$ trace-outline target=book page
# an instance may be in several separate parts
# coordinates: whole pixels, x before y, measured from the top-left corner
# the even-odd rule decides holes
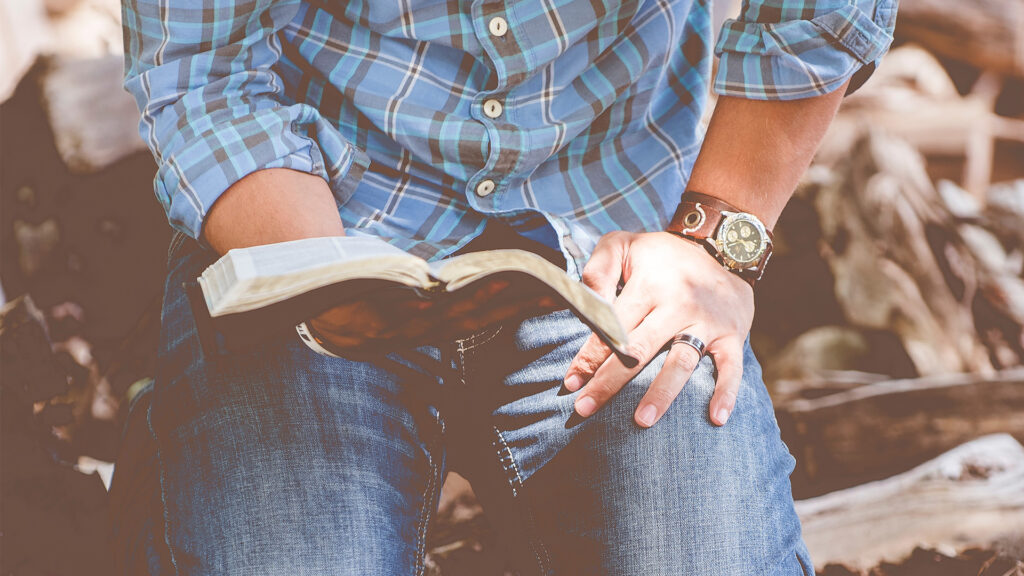
[[[212,317],[252,310],[351,278],[378,278],[418,287],[428,287],[432,282],[426,262],[376,237],[352,236],[314,238],[231,250],[203,272],[199,279],[208,308]]]

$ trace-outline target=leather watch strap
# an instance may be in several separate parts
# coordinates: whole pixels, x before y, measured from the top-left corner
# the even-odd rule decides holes
[[[740,212],[727,203],[710,196],[687,190],[682,196],[679,204],[668,226],[668,230],[698,239],[713,238],[716,231],[722,219],[721,213],[725,211]]]
[[[689,190],[681,196],[680,202],[666,230],[682,237],[695,241],[707,249],[710,254],[722,263],[722,258],[714,241],[718,230],[725,218],[725,213],[742,213],[743,211],[715,197]],[[758,262],[749,268],[742,269],[726,268],[741,277],[753,287],[761,277],[771,253],[773,236],[769,230],[765,229],[769,242],[767,250]]]
[[[722,219],[722,212],[739,213],[743,211],[715,197],[689,190],[681,196],[680,202],[668,226],[669,231],[680,233],[697,238],[713,238]],[[692,213],[703,213],[704,217],[695,225],[686,218]],[[769,239],[773,240],[772,232],[766,229]]]

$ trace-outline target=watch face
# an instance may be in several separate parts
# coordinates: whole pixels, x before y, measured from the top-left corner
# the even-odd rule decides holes
[[[716,237],[716,244],[727,265],[733,268],[741,269],[749,267],[757,263],[765,252],[767,245],[767,233],[763,225],[757,218],[749,214],[741,213],[730,214],[723,222]]]

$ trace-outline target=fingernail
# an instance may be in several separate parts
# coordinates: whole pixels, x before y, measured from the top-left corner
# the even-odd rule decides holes
[[[637,414],[637,419],[640,424],[646,427],[653,425],[656,414],[656,406],[648,404],[640,409]]]
[[[575,404],[575,410],[583,417],[589,417],[596,411],[597,405],[593,398],[586,396],[577,400]]]
[[[575,392],[581,387],[583,383],[582,379],[579,375],[575,374],[571,374],[565,379],[564,384],[565,388],[571,392]]]
[[[717,413],[717,418],[719,425],[724,425],[728,419],[730,415],[729,411],[725,408],[721,408]]]

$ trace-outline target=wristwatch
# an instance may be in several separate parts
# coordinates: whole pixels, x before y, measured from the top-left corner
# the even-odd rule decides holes
[[[723,201],[708,195],[688,190],[681,197],[680,203],[666,230],[677,235],[693,241],[702,246],[728,270],[740,276],[753,287],[761,278],[772,251],[772,234],[755,215],[743,212]]]
[[[335,358],[343,358],[330,350],[327,343],[321,340],[315,331],[304,321],[299,324],[295,327],[300,339],[312,350],[322,355]]]

